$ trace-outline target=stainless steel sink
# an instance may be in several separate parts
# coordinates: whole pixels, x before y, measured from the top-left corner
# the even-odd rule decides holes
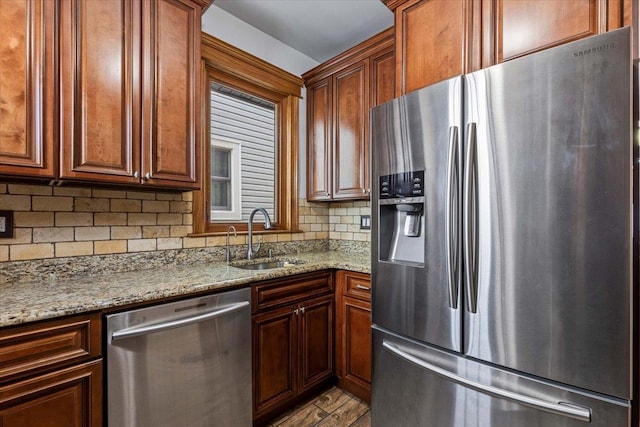
[[[260,270],[271,269],[275,268],[284,267],[286,263],[283,261],[276,261],[272,262],[264,262],[252,264],[242,265],[236,265],[234,266],[241,269],[252,270]]]
[[[301,263],[298,261],[293,261],[281,260],[279,261],[267,261],[248,263],[240,263],[230,264],[234,267],[247,270],[263,270],[284,267],[293,266]]]

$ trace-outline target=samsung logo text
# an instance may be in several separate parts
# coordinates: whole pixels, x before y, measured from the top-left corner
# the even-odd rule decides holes
[[[592,54],[599,53],[606,51],[615,47],[615,43],[611,43],[607,44],[591,48],[576,52],[572,53],[574,57],[579,57]]]

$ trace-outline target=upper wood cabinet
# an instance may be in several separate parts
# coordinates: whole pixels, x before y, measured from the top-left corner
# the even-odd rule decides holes
[[[332,189],[333,199],[350,199],[367,198],[370,186],[367,171],[369,153],[369,60],[365,59],[337,73],[333,77],[334,86],[333,97],[334,102],[333,113],[334,130],[333,153],[333,185]]]
[[[307,199],[316,201],[325,200],[331,200],[332,150],[332,118],[333,80],[330,76],[312,84],[308,84],[306,93],[307,101]]]
[[[388,7],[395,11],[396,39],[396,97],[439,81],[582,38],[612,30],[631,23],[631,0],[573,0],[551,1],[527,0],[383,0]]]
[[[0,175],[27,175],[45,178],[54,178],[56,171],[54,111],[55,95],[55,57],[57,34],[57,2],[45,0],[17,0],[3,3],[0,7],[0,74]]]
[[[398,7],[395,11],[396,41],[396,95],[399,96],[444,79],[465,73],[471,66],[470,34],[472,30],[473,0],[411,0]]]
[[[315,68],[303,75],[307,89],[307,199],[311,201],[368,199],[370,195],[369,168],[369,109],[374,106],[393,98],[395,69],[393,42],[393,30],[389,29]]]
[[[85,180],[104,183],[135,184],[172,188],[197,188],[197,164],[195,159],[200,137],[200,25],[201,6],[189,0],[163,0],[144,2],[129,0],[106,0],[100,1],[62,0],[60,15],[61,28],[60,49],[60,101],[61,179]]]
[[[392,46],[373,55],[370,61],[370,72],[371,76],[370,81],[371,86],[370,91],[371,99],[370,104],[372,107],[393,99],[395,95],[395,52],[393,46]]]

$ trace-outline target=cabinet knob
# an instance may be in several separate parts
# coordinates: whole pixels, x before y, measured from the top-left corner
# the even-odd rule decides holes
[[[305,312],[305,307],[301,307],[300,310],[301,314],[304,314]]]
[[[294,309],[294,313],[295,315],[299,315],[299,311],[296,307],[296,309]]]
[[[151,174],[148,172],[147,172],[144,177],[145,180],[149,180],[151,178]]]
[[[138,176],[140,176],[138,171],[134,171],[133,177],[137,179],[140,177]]]

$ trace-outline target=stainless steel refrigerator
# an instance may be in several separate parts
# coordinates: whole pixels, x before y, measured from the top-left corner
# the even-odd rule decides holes
[[[372,109],[372,216],[373,362],[372,421],[373,427],[426,426],[433,427],[626,426],[630,425],[632,378],[632,95],[630,30],[626,28],[564,45],[427,87]]]

